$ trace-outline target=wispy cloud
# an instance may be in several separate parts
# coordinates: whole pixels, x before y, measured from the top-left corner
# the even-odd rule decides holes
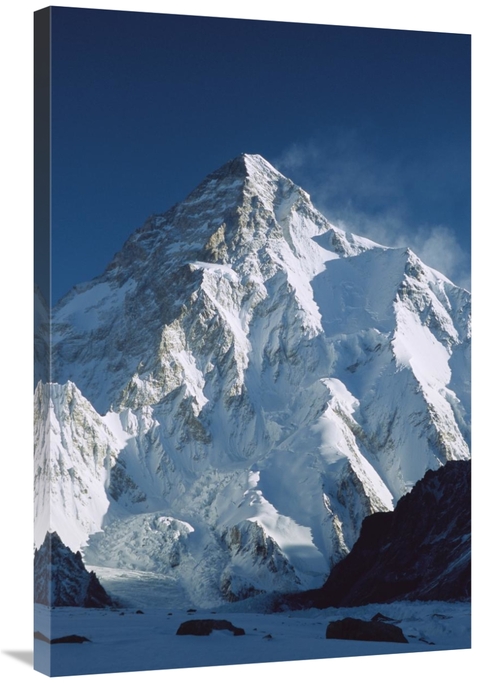
[[[471,287],[469,258],[457,240],[453,232],[447,226],[436,226],[429,229],[421,229],[415,236],[414,242],[409,244],[425,263],[445,274],[449,274],[450,278],[459,285],[470,291]]]
[[[309,192],[316,207],[334,224],[353,233],[365,236],[383,245],[393,247],[408,246],[428,265],[440,271],[457,284],[470,290],[470,270],[469,257],[453,230],[449,226],[429,223],[424,225],[416,223],[409,215],[407,191],[407,173],[400,160],[376,158],[365,149],[356,133],[352,131],[338,131],[324,144],[311,140],[302,144],[294,144],[284,151],[280,157],[273,160],[275,166]]]
[[[341,218],[336,219],[325,214],[335,224],[345,230],[367,237],[380,244],[391,247],[410,247],[422,260],[425,264],[444,274],[456,284],[470,291],[471,285],[469,256],[460,244],[456,236],[449,227],[440,225],[432,226],[421,226],[411,230],[400,217],[393,213],[388,212],[376,218],[360,214],[347,221]]]

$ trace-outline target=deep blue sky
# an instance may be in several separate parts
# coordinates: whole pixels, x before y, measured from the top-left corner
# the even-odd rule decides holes
[[[242,152],[259,153],[307,190],[316,206],[346,227],[387,244],[409,244],[429,263],[468,287],[470,243],[470,36],[460,35],[177,16],[156,14],[53,8],[52,34],[53,204],[53,299],[54,303],[74,285],[100,274],[127,237],[153,213],[163,212],[186,196],[208,173]]]

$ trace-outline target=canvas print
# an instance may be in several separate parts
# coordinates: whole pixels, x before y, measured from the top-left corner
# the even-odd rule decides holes
[[[452,650],[470,648],[471,567],[470,508],[470,36],[465,35],[52,7],[35,13],[35,631],[35,669],[52,676]]]

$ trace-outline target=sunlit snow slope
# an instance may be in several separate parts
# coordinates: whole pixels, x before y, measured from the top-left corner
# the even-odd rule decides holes
[[[365,515],[388,509],[428,471],[450,460],[468,459],[470,435],[470,294],[421,262],[411,250],[387,248],[333,227],[313,206],[308,195],[258,155],[242,155],[207,177],[187,199],[162,215],[151,217],[128,241],[99,278],[73,289],[53,310],[53,385],[37,390],[37,409],[45,418],[36,470],[50,482],[40,487],[38,544],[50,526],[71,549],[83,548],[86,563],[164,577],[200,606],[238,599],[260,592],[321,586],[331,567],[351,549]]]

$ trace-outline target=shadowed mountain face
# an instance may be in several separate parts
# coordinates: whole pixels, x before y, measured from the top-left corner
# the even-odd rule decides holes
[[[34,564],[34,602],[53,607],[70,606],[99,608],[113,605],[111,599],[101,585],[94,572],[88,572],[83,563],[80,552],[75,553],[63,544],[56,532],[47,534],[43,544],[35,553]]]
[[[405,599],[416,600],[448,600],[471,599],[471,462],[449,462],[437,471],[429,471],[410,493],[401,499],[393,512],[376,513],[364,520],[360,536],[349,555],[333,569],[323,588],[311,594],[317,607],[352,606]]]

